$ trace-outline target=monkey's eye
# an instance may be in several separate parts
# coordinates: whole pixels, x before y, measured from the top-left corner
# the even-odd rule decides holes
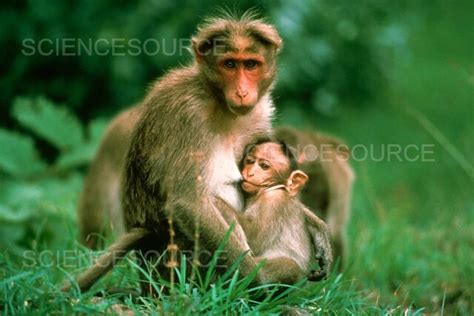
[[[224,67],[228,69],[235,69],[237,66],[237,64],[235,60],[229,59],[230,60],[225,60],[223,64],[224,64]]]
[[[256,161],[252,158],[248,157],[247,159],[246,157],[245,164],[252,164]]]
[[[258,64],[258,62],[254,60],[246,60],[244,63],[245,68],[248,69],[252,69],[256,68],[256,67]]]
[[[269,169],[270,169],[270,165],[268,164],[269,163],[264,162],[260,163],[260,165],[261,169],[265,171]]]

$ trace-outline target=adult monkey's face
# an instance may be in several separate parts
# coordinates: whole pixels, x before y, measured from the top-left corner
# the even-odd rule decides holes
[[[259,20],[238,23],[216,19],[208,22],[218,26],[211,29],[206,29],[206,24],[200,28],[201,32],[193,38],[193,47],[196,60],[200,67],[205,80],[211,84],[217,97],[221,99],[231,113],[238,115],[245,115],[253,109],[261,98],[267,93],[273,82],[276,74],[276,57],[282,45],[282,41],[274,27]]]

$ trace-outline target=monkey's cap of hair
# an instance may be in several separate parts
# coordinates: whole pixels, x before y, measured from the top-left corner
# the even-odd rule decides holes
[[[256,146],[263,144],[270,143],[274,143],[279,145],[282,152],[289,162],[290,171],[294,171],[300,168],[297,159],[297,155],[294,148],[293,148],[284,141],[275,139],[271,137],[262,137],[257,139],[254,143],[247,145],[244,152],[244,157],[239,164],[239,168],[242,169],[243,167],[243,163],[245,156],[251,152]]]
[[[228,38],[232,36],[249,36],[267,46],[272,46],[277,53],[282,48],[282,40],[275,27],[267,22],[263,19],[258,17],[257,12],[249,10],[240,15],[222,10],[217,17],[207,17],[202,24],[198,27],[198,31],[196,35],[192,37],[193,44],[199,53],[204,53],[213,47],[215,39],[220,38]]]

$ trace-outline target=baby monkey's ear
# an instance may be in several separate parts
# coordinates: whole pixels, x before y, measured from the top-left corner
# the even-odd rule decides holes
[[[300,170],[294,170],[290,175],[287,181],[286,187],[290,195],[290,196],[294,196],[298,194],[300,190],[308,180],[308,176],[303,172]]]

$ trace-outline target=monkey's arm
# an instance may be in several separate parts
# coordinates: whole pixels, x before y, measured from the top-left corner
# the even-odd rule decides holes
[[[242,254],[247,253],[240,262],[239,272],[243,275],[247,275],[257,266],[257,262],[250,252],[250,248],[247,243],[245,235],[236,217],[232,215],[233,209],[220,199],[216,198],[209,198],[199,205],[190,205],[185,202],[181,201],[173,205],[173,215],[174,221],[181,231],[189,238],[195,237],[195,222],[182,219],[193,218],[190,216],[197,216],[199,220],[199,226],[200,242],[206,247],[212,250],[216,250],[233,223],[236,224],[232,232],[228,241],[224,246],[224,250],[225,260],[230,264],[236,261]],[[199,207],[206,211],[194,211],[196,207]],[[256,281],[262,281],[258,275]]]
[[[313,243],[315,258],[321,268],[317,271],[312,271],[308,279],[311,280],[320,280],[326,277],[329,273],[333,260],[333,255],[330,242],[330,234],[328,225],[318,217],[306,208],[301,209],[304,213],[307,229],[310,234],[311,239]]]
[[[150,233],[146,228],[132,228],[129,232],[122,236],[108,248],[107,252],[98,258],[93,265],[76,277],[76,282],[81,292],[88,290],[93,285],[103,276],[115,266],[118,261],[125,257],[128,252],[133,249],[136,244]],[[64,292],[71,290],[72,285],[68,280],[64,286],[60,289]]]
[[[226,202],[222,199],[218,197],[213,197],[212,202],[219,212],[224,218],[228,225],[235,224],[234,232],[245,247],[249,247],[247,240],[246,229],[247,219],[242,212],[237,211]]]

